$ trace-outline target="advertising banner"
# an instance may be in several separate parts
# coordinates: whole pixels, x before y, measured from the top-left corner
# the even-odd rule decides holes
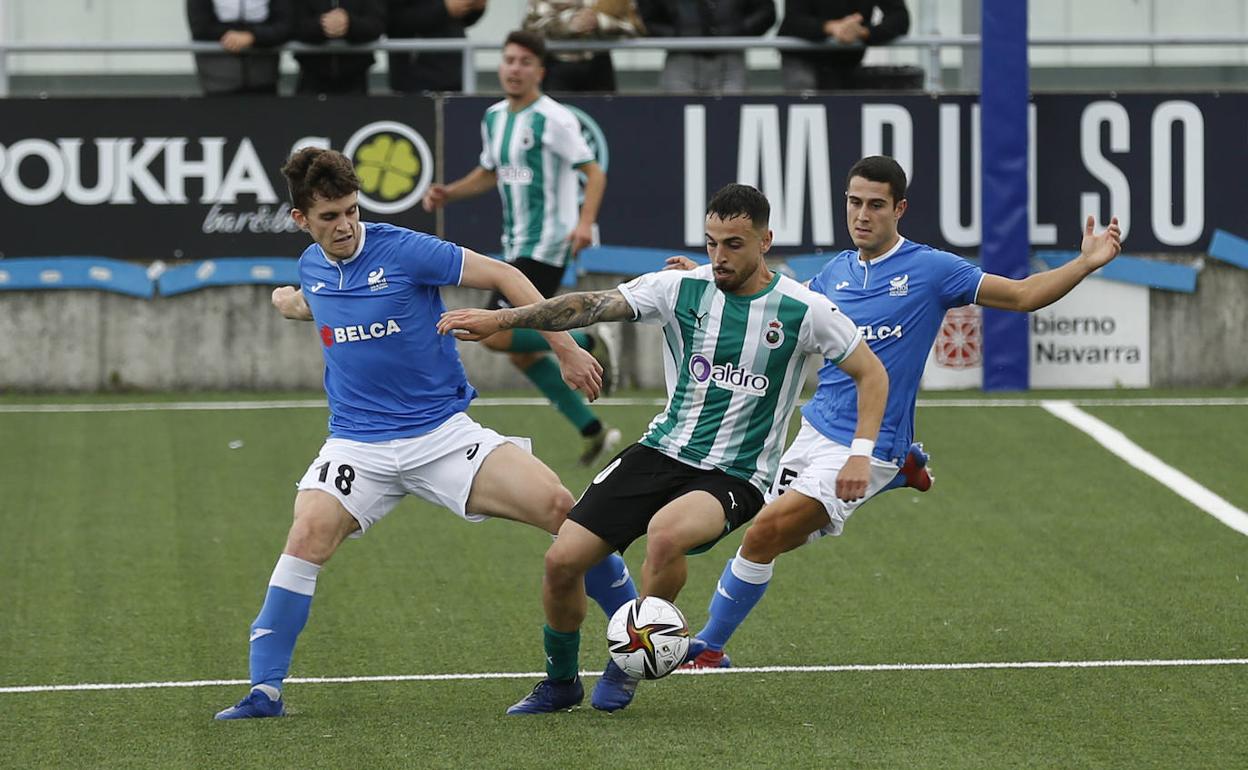
[[[431,232],[436,222],[418,203],[435,175],[436,102],[424,97],[316,98],[0,100],[0,257],[91,255],[137,260],[199,259],[224,256],[297,256],[311,240],[291,222],[286,183],[279,170],[293,149],[308,145],[331,147],[351,156],[361,180],[361,215]]]
[[[702,218],[707,199],[720,186],[735,181],[757,185],[770,197],[775,247],[781,255],[849,248],[843,201],[844,176],[854,161],[867,154],[894,155],[910,177],[909,204],[901,231],[914,240],[967,255],[978,252],[982,224],[980,110],[973,95],[907,96],[853,94],[817,96],[674,97],[570,97],[562,101],[589,116],[585,134],[601,141],[608,168],[608,186],[600,221],[602,243],[673,249],[700,247],[703,242]],[[1118,215],[1128,253],[1204,252],[1216,228],[1243,232],[1242,202],[1236,193],[1248,171],[1248,93],[1104,94],[1035,94],[1028,112],[1030,184],[1028,234],[1032,249],[1077,249],[1084,215],[1093,214],[1099,223]],[[447,98],[444,111],[445,179],[456,179],[474,167],[481,149],[480,121],[491,97]],[[448,238],[489,251],[497,251],[500,217],[497,195],[489,194],[447,207],[443,232]]]
[[[1148,387],[1150,383],[1149,332],[1149,288],[1089,277],[1057,303],[1028,315],[1030,388],[1085,388]],[[949,310],[929,356],[922,383],[924,389],[961,389],[980,388],[983,376],[982,313],[978,305]]]

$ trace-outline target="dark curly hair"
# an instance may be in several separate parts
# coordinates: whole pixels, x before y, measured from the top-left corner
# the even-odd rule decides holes
[[[340,152],[316,147],[304,147],[294,152],[280,170],[287,180],[291,202],[296,209],[306,212],[318,197],[328,200],[338,199],[359,191],[360,183],[350,160]]]
[[[715,216],[723,220],[727,220],[743,216],[749,219],[753,227],[758,230],[765,230],[769,225],[770,206],[766,197],[757,189],[748,185],[732,183],[725,186],[715,193],[708,204],[706,214]]]

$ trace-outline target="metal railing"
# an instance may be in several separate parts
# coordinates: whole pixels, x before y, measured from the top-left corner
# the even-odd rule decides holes
[[[643,38],[609,41],[548,41],[550,51],[623,51],[646,50],[710,52],[755,50],[810,51],[831,50],[860,47],[832,42],[816,43],[793,37],[715,37],[711,38]],[[477,88],[476,52],[498,50],[501,43],[452,38],[448,39],[387,39],[365,44],[347,44],[337,41],[318,46],[295,42],[271,49],[253,49],[243,53],[332,54],[354,52],[463,52],[463,94],[476,94]],[[98,43],[62,42],[0,42],[0,97],[9,96],[8,56],[16,54],[180,53],[224,53],[219,45],[212,42],[120,42]],[[1248,35],[1140,35],[1036,36],[1029,38],[1029,45],[1040,47],[1070,46],[1123,47],[1148,46],[1203,46],[1207,45],[1248,46]],[[979,47],[980,35],[911,35],[892,40],[886,48],[922,48],[926,91],[942,91],[941,52],[945,47],[970,48]]]

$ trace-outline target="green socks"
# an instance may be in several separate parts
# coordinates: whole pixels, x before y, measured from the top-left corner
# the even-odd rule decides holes
[[[584,434],[584,430],[598,420],[580,395],[569,387],[564,381],[556,361],[547,355],[523,371],[525,375],[578,430]]]
[[[543,335],[536,330],[524,328],[512,329],[511,342],[506,351],[516,353],[549,351],[550,347]],[[588,351],[592,349],[592,338],[585,331],[575,330],[569,332],[579,347]]]
[[[560,632],[553,629],[548,625],[544,625],[543,630],[547,678],[566,681],[577,678],[579,665],[579,651],[580,631]]]

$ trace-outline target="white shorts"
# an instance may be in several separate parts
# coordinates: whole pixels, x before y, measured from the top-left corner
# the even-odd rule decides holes
[[[829,524],[809,536],[808,542],[830,535],[836,536],[841,534],[846,520],[857,508],[885,487],[899,473],[899,466],[871,456],[871,473],[865,497],[852,503],[842,501],[836,497],[836,478],[849,457],[850,448],[824,437],[803,417],[797,437],[781,458],[779,471],[773,484],[766,494],[766,500],[770,502],[787,490],[794,490],[822,503],[828,514]]]
[[[478,522],[489,517],[467,512],[466,505],[473,481],[485,458],[502,443],[511,443],[531,452],[530,439],[504,436],[480,425],[463,413],[458,413],[434,430],[421,436],[370,443],[338,438],[328,439],[297,485],[299,490],[319,490],[334,496],[359,523],[361,531],[352,535],[357,537],[386,515],[407,495],[413,495],[442,506],[469,521]]]

